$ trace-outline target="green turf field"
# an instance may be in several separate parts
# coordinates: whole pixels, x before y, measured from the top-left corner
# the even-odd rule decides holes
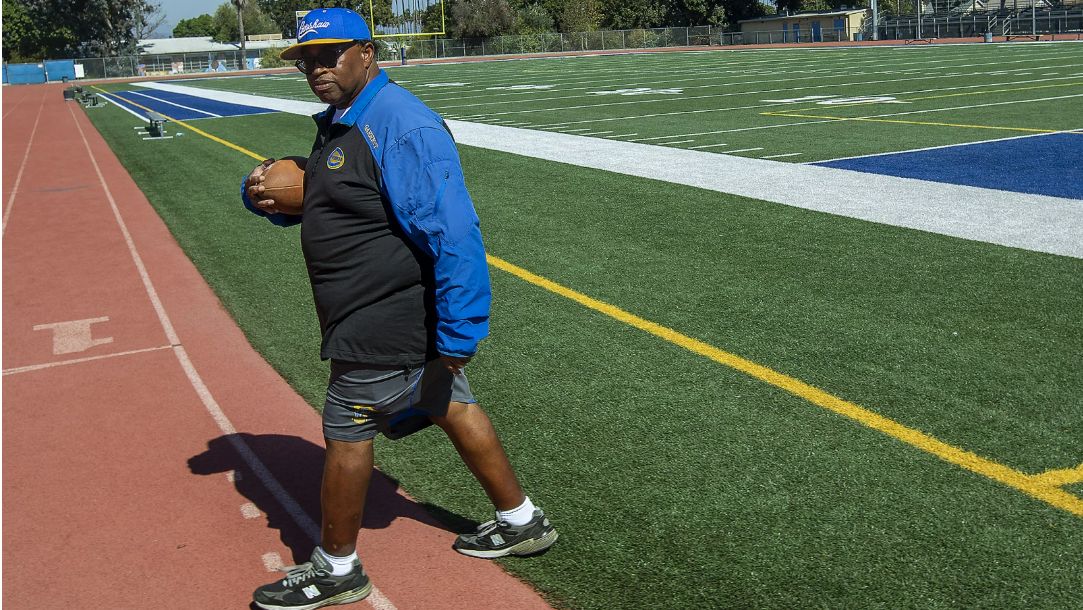
[[[1083,127],[1083,44],[1067,43],[1035,45],[977,45],[759,50],[586,57],[389,68],[391,76],[448,118],[540,129],[795,162],[801,162],[992,139]],[[293,99],[313,99],[301,74],[189,81],[182,84]]]
[[[562,540],[544,556],[504,563],[564,608],[920,607],[1075,608],[1083,590],[1083,513],[1071,511],[1083,494],[1083,261],[868,223],[718,193],[462,146],[463,161],[491,255],[666,328],[668,341],[494,267],[493,334],[469,369],[473,387],[501,432],[529,493],[557,522]],[[857,82],[828,92],[845,96],[966,95],[895,104],[786,107],[786,114],[858,116],[1005,101],[1018,103],[910,116],[906,119],[1056,130],[1079,126],[1083,85],[1018,91],[1047,72],[1082,81],[1083,45],[980,46],[672,54],[415,67],[392,72],[436,107],[463,119],[469,102],[486,121],[513,107],[530,127],[665,112],[684,113],[621,122],[644,137],[815,120],[762,115],[773,108],[710,110],[758,104],[767,88],[792,98],[819,93],[798,87]],[[256,160],[192,133],[171,141],[142,141],[132,134],[137,118],[111,106],[87,112],[255,345],[313,405],[321,404],[327,370],[318,360],[318,332],[295,229],[279,229],[242,210],[236,186]],[[724,134],[732,149],[761,146],[758,156],[801,150],[799,161],[1017,135],[983,128],[835,121]],[[943,454],[826,409],[781,382],[773,386],[681,346],[676,333],[752,361],[1007,470],[1062,481],[1068,504],[1048,501],[936,457]],[[487,501],[440,433],[431,430],[378,448],[378,464],[418,499],[465,518],[486,518]],[[197,128],[265,156],[304,154],[312,139],[310,119],[280,114],[194,121]],[[625,86],[679,88],[717,97],[693,101],[614,96],[634,104],[577,109],[592,91]],[[311,99],[295,76],[186,82],[240,90]],[[558,83],[549,90],[491,90],[487,87]],[[454,92],[423,84],[468,82]],[[1021,100],[1067,95],[1078,97],[1028,103]]]

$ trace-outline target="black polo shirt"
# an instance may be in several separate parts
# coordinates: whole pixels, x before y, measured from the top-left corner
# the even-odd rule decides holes
[[[322,333],[321,358],[382,365],[416,365],[436,357],[435,336],[434,276],[432,260],[412,244],[398,224],[381,189],[379,169],[358,126],[333,123],[331,111],[316,116],[318,132],[307,164],[301,241]]]

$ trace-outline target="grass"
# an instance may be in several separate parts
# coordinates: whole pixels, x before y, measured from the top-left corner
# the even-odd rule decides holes
[[[1017,129],[1076,129],[1083,114],[1083,45],[1066,43],[1037,45],[964,45],[952,47],[884,47],[659,54],[399,67],[388,67],[390,75],[448,118],[552,130],[585,129],[602,137],[658,143],[676,141],[675,147],[711,146],[710,152],[761,148],[737,154],[747,156],[794,155],[779,160],[804,162],[1030,134]],[[310,101],[312,97],[301,75],[276,76],[186,81],[190,85]],[[901,124],[897,126],[831,119],[884,115],[890,120],[947,123],[961,126]],[[882,101],[839,105],[839,100],[882,96]],[[801,114],[821,117],[816,119],[776,116],[767,113]],[[811,95],[830,99],[794,102]],[[1031,99],[1076,96],[1036,102]],[[998,130],[976,128],[972,125],[1005,128]],[[680,90],[679,94],[656,93],[665,90]],[[545,89],[517,89],[513,87],[549,87]]]
[[[930,455],[494,269],[493,333],[470,368],[472,386],[500,430],[528,491],[558,523],[563,539],[547,555],[503,564],[568,608],[839,607],[1074,607],[1082,584],[1083,531],[1079,518]],[[641,179],[462,146],[463,162],[491,253],[589,295],[798,378],[950,443],[1027,473],[1079,464],[1079,438],[1083,438],[1083,332],[1077,312],[1083,296],[1083,261],[894,228]],[[193,135],[169,142],[142,142],[132,136],[133,117],[110,106],[89,114],[256,347],[315,406],[321,402],[325,378],[296,229],[279,229],[243,211],[237,199],[237,181],[256,161]],[[378,446],[379,465],[418,498],[459,515],[480,518],[490,509],[478,488],[438,431]],[[457,82],[474,75],[500,83],[518,69],[525,76],[573,79],[633,65],[698,75],[712,66],[670,64],[674,57],[608,58],[411,68],[430,82]],[[306,151],[313,133],[307,118],[272,115],[198,121],[200,128],[265,155]],[[814,70],[832,54],[783,52],[721,53],[742,70],[773,72],[781,56]],[[920,49],[869,56],[871,62],[959,63],[960,49]],[[854,139],[879,145],[919,127],[866,123]],[[1065,51],[1064,44],[1011,50],[1012,57]],[[585,67],[578,71],[547,72],[569,61]],[[205,187],[189,188],[195,174]]]

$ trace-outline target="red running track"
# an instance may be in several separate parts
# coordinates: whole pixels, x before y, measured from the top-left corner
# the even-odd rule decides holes
[[[252,349],[78,105],[63,100],[61,85],[5,87],[3,98],[3,603],[12,608],[248,608],[252,589],[276,578],[275,567],[305,562],[318,535],[318,491],[323,455],[319,417]],[[454,538],[387,477],[375,477],[360,540],[361,557],[377,589],[357,608],[410,609],[549,608],[538,594],[491,563],[458,555],[449,548]]]

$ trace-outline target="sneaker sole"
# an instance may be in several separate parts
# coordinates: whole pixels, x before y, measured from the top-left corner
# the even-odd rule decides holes
[[[335,605],[346,604],[362,600],[370,594],[372,589],[372,583],[370,582],[360,589],[347,591],[312,604],[300,606],[288,606],[268,604],[261,603],[257,601],[256,605],[266,610],[312,610],[331,605]]]
[[[525,556],[538,553],[547,549],[555,543],[559,536],[555,529],[539,538],[526,540],[515,545],[502,549],[489,551],[484,550],[464,549],[454,549],[459,553],[473,557],[490,559],[512,555],[519,556]]]

